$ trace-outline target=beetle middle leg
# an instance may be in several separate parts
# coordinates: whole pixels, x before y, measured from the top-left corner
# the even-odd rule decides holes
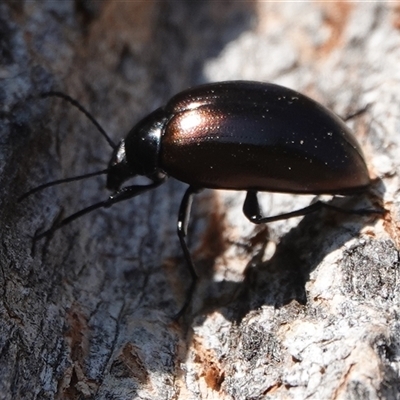
[[[179,319],[186,310],[191,302],[193,294],[195,288],[197,283],[198,277],[190,252],[186,242],[186,238],[187,234],[188,226],[193,198],[194,195],[198,193],[204,189],[189,186],[184,195],[181,202],[178,216],[177,231],[182,250],[184,254],[184,257],[188,266],[192,281],[187,295],[185,301],[185,302],[180,311],[176,314],[175,319]]]
[[[292,218],[292,217],[303,216],[309,214],[323,208],[334,210],[341,213],[362,215],[375,214],[383,214],[385,210],[371,209],[348,210],[320,201],[318,201],[308,206],[298,210],[274,216],[264,217],[262,216],[261,211],[257,197],[257,191],[248,191],[243,206],[243,213],[249,221],[255,224],[267,223]]]

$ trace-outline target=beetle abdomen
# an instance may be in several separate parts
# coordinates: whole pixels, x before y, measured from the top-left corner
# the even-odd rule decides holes
[[[173,116],[166,125],[162,141],[161,162],[163,170],[177,179],[199,187],[239,190],[252,190],[297,193],[344,193],[368,186],[370,181],[366,165],[361,150],[346,125],[336,115],[304,95],[278,85],[243,82],[231,82],[202,86],[191,92],[191,102],[188,102],[188,95],[184,92],[171,100],[166,109]]]

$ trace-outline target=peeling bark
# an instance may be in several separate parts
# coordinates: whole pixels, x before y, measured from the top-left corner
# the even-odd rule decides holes
[[[286,3],[250,2],[124,2],[63,1],[59,2],[3,2],[0,6],[0,158],[1,178],[0,317],[0,399],[78,399],[82,398],[149,399],[301,399],[400,399],[399,258],[400,199],[399,195],[400,49],[399,8],[395,3]],[[103,177],[50,188],[19,203],[15,199],[30,188],[48,181],[103,169],[111,150],[89,121],[79,112],[58,99],[35,99],[36,94],[50,90],[62,90],[82,102],[116,142],[125,135],[136,121],[186,87],[206,82],[233,79],[271,81],[302,91],[345,117],[368,105],[366,112],[349,122],[364,150],[374,182],[370,195],[332,200],[333,204],[355,209],[383,205],[388,211],[384,218],[346,216],[324,211],[302,218],[260,226],[250,225],[241,212],[243,193],[206,191],[196,198],[190,228],[190,243],[201,278],[191,310],[179,324],[171,319],[184,301],[189,278],[175,232],[176,216],[185,185],[172,179],[153,192],[80,219],[33,245],[32,237],[66,215],[106,197]],[[267,194],[260,195],[266,216],[305,207],[314,197]]]

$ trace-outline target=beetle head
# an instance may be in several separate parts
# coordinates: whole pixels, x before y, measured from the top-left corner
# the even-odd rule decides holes
[[[138,175],[146,176],[154,181],[158,181],[164,178],[166,174],[158,165],[161,141],[161,137],[167,120],[164,110],[159,108],[137,123],[128,134],[126,138],[121,141],[114,152],[108,167],[107,188],[114,191],[118,190],[123,182],[132,177]]]
[[[126,159],[125,144],[124,138],[122,139],[119,144],[114,151],[111,159],[108,166],[107,182],[106,185],[109,190],[116,191],[118,190],[123,182],[136,174],[132,171],[130,169]]]

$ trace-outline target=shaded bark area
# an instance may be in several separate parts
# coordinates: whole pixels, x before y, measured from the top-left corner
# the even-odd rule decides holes
[[[47,399],[113,398],[174,399],[386,398],[399,399],[399,243],[399,134],[400,53],[399,8],[391,3],[356,3],[174,2],[102,2],[75,1],[51,2],[3,2],[0,6],[0,215],[1,227],[0,270],[0,399]],[[366,112],[348,122],[364,149],[374,184],[369,195],[331,200],[333,204],[349,208],[384,206],[389,212],[382,218],[347,216],[324,211],[307,217],[260,226],[251,226],[240,212],[244,198],[242,193],[206,191],[195,199],[189,241],[201,279],[191,309],[180,323],[171,320],[184,301],[190,278],[176,236],[176,217],[185,186],[172,179],[153,192],[83,217],[47,238],[33,244],[32,237],[71,213],[107,197],[103,177],[50,188],[19,203],[17,197],[40,183],[106,168],[111,151],[92,124],[82,114],[59,99],[36,99],[37,93],[59,89],[82,102],[116,142],[125,136],[134,123],[184,88],[204,82],[233,79],[271,81],[304,92],[345,117],[368,105]],[[306,206],[313,196],[261,195],[265,215],[277,214]]]

